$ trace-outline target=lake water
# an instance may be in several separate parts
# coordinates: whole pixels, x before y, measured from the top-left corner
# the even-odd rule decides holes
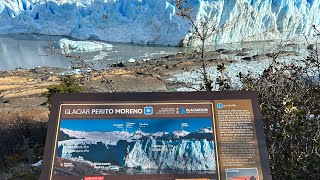
[[[53,55],[47,52],[50,46],[63,37],[56,36],[38,35],[26,34],[24,35],[0,35],[0,70],[11,70],[17,68],[27,68],[27,69],[39,66],[60,67],[69,68],[71,64],[68,58],[60,55]],[[179,52],[184,52],[191,51],[192,48],[173,47],[163,46],[149,46],[125,44],[115,43],[111,43],[113,46],[112,50],[107,50],[99,52],[84,53],[80,54],[87,60],[99,61],[104,65],[100,68],[106,68],[110,64],[118,62],[125,62],[129,60],[145,60],[157,57],[165,56],[171,54],[175,54]],[[222,45],[209,47],[209,49],[214,50],[219,48],[223,48],[231,50],[246,48],[250,48],[255,49],[249,54],[252,55],[264,53],[276,48],[275,42],[272,42],[261,42],[239,43]],[[238,60],[242,57],[231,55],[224,55],[220,58],[234,60]]]
[[[26,34],[28,35],[0,35],[0,70],[9,70],[17,68],[31,68],[39,66],[60,67],[70,68],[71,64],[69,59],[61,55],[53,55],[49,53],[50,46],[63,37],[56,36],[36,35]],[[99,52],[82,53],[81,55],[87,60],[100,61],[107,65],[118,62],[125,62],[131,59],[140,60],[153,58],[181,52],[185,52],[189,50],[188,48],[161,46],[147,46],[126,44],[116,43],[112,43],[113,46],[112,50],[107,50]]]

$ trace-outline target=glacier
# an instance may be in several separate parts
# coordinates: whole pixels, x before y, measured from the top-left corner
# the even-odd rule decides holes
[[[61,128],[57,149],[57,156],[69,160],[90,164],[102,162],[112,162],[116,165],[123,168],[131,168],[149,170],[169,170],[171,169],[185,171],[215,171],[216,167],[215,154],[215,147],[213,139],[213,133],[211,127],[189,132],[181,130],[177,130],[171,133],[165,132],[145,133],[140,130],[131,133],[118,131],[108,132],[90,132],[70,130],[65,128]]]
[[[156,140],[150,137],[146,142],[142,141],[138,141],[134,144],[133,148],[127,156],[125,162],[126,167],[136,168],[139,167],[143,169],[155,169],[153,168],[162,169],[191,170],[215,170],[216,168],[214,152],[214,148],[213,141],[209,141],[205,139],[201,140],[179,140],[175,142],[172,148],[168,148],[165,146],[161,146],[162,145],[168,144],[168,142]],[[159,145],[160,143],[161,148],[159,151],[148,151],[147,149],[155,145]]]
[[[37,33],[41,34],[66,36],[82,40],[92,39],[105,41],[116,42],[144,44],[154,44],[175,46],[186,45],[186,40],[190,34],[190,25],[188,21],[177,15],[177,9],[172,0],[45,0],[0,0],[0,34],[15,33]],[[196,22],[200,23],[201,19],[208,18],[211,24],[218,27],[218,31],[207,40],[206,44],[216,44],[246,41],[253,41],[277,39],[279,40],[300,38],[313,35],[313,30],[312,25],[320,25],[320,0],[208,0],[190,0],[188,6],[192,8],[195,15]],[[190,44],[196,45],[197,41]]]
[[[189,139],[181,139],[172,141],[160,140],[150,137],[142,140],[130,142],[121,140],[114,144],[106,141],[100,140],[74,139],[62,141],[58,143],[58,156],[66,159],[73,160],[80,157],[81,161],[91,164],[98,162],[116,162],[118,166],[130,168],[153,169],[170,169],[194,171],[215,170],[216,168],[215,157],[214,142],[206,139],[199,140]],[[76,152],[76,147],[82,146],[87,145],[90,153],[80,152]],[[161,147],[157,150],[151,150],[155,146]]]

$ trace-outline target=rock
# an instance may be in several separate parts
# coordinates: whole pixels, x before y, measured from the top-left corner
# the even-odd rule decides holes
[[[245,52],[253,50],[252,48],[242,48],[242,51]]]
[[[291,77],[291,72],[289,70],[285,70],[284,72],[283,70],[283,75],[286,77]]]
[[[118,62],[118,63],[111,64],[110,67],[126,67],[122,62]]]
[[[249,56],[242,58],[242,60],[251,61],[253,58]]]
[[[269,52],[265,54],[267,56],[271,58],[275,55],[271,52]]]
[[[307,49],[310,50],[316,50],[316,48],[317,48],[315,44],[311,44],[307,46]]]
[[[225,49],[220,48],[222,49],[217,49],[216,52],[220,52],[227,51],[229,50]]]
[[[248,56],[250,54],[245,52],[241,52],[239,53],[238,53],[234,56]]]
[[[289,44],[284,45],[287,47],[297,47],[297,44],[293,43],[289,43]]]
[[[42,162],[42,160],[41,160],[37,162],[31,165],[31,166],[36,167],[41,166]]]
[[[222,54],[228,55],[233,54],[233,52],[228,50],[221,51]]]
[[[291,56],[299,56],[300,54],[298,52],[294,51],[284,51],[279,55],[282,56],[286,56],[284,57]]]
[[[260,55],[262,54],[258,55],[255,55],[251,57],[255,60],[262,60],[270,58],[266,55],[264,54]]]

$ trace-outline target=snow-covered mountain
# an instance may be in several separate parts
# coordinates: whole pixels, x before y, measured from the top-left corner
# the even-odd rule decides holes
[[[167,132],[157,132],[151,135],[156,138],[156,137],[160,137],[166,134],[170,134]]]
[[[129,138],[129,139],[136,140],[137,140],[145,136],[149,136],[150,134],[149,133],[145,133],[140,130],[138,130],[134,132]]]
[[[116,141],[128,139],[132,134],[128,132],[124,131],[103,132],[94,132],[78,131],[70,130],[65,128],[61,128],[60,130],[71,138],[83,139],[104,140]]]
[[[183,137],[189,134],[189,132],[182,130],[177,130],[173,132],[174,136],[178,138]]]
[[[199,130],[199,131],[196,132],[200,133],[213,133],[212,128],[210,127],[206,128],[204,128]]]
[[[135,132],[131,133],[124,131],[101,132],[96,131],[90,132],[86,131],[82,131],[72,130],[64,128],[60,129],[59,141],[63,141],[73,139],[79,139],[85,142],[86,140],[90,140],[106,142],[111,142],[116,143],[121,140],[125,140],[130,142],[136,140],[138,140],[142,138],[147,138],[152,137],[156,139],[160,138],[165,139],[177,139],[182,138],[191,133],[183,130],[178,130],[171,132],[173,133],[165,132],[157,132],[150,134],[151,133],[146,133],[140,130],[136,130]],[[198,133],[207,133],[211,133],[213,132],[207,129],[209,128],[204,128],[195,132]]]
[[[187,38],[190,27],[189,23],[176,15],[177,10],[172,0],[45,0],[2,0],[0,2],[0,33],[37,33],[53,35],[64,35],[79,39],[88,39],[90,38],[118,42],[149,44],[180,45]],[[193,0],[188,4],[194,11],[198,22],[203,18],[207,17],[213,25],[217,25],[220,29],[212,38],[208,40],[207,44],[218,43],[246,41],[250,40],[283,39],[302,37],[305,35],[309,36],[313,34],[312,25],[319,25],[320,21],[320,0],[209,0]]]

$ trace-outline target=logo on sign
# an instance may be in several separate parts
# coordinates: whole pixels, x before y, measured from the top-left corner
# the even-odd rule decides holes
[[[222,103],[218,103],[217,106],[217,108],[221,109],[222,107],[223,109],[223,104]]]
[[[147,115],[152,115],[153,113],[153,107],[144,107],[144,114]]]
[[[185,114],[186,112],[184,108],[182,107],[181,106],[179,113],[181,114]]]

